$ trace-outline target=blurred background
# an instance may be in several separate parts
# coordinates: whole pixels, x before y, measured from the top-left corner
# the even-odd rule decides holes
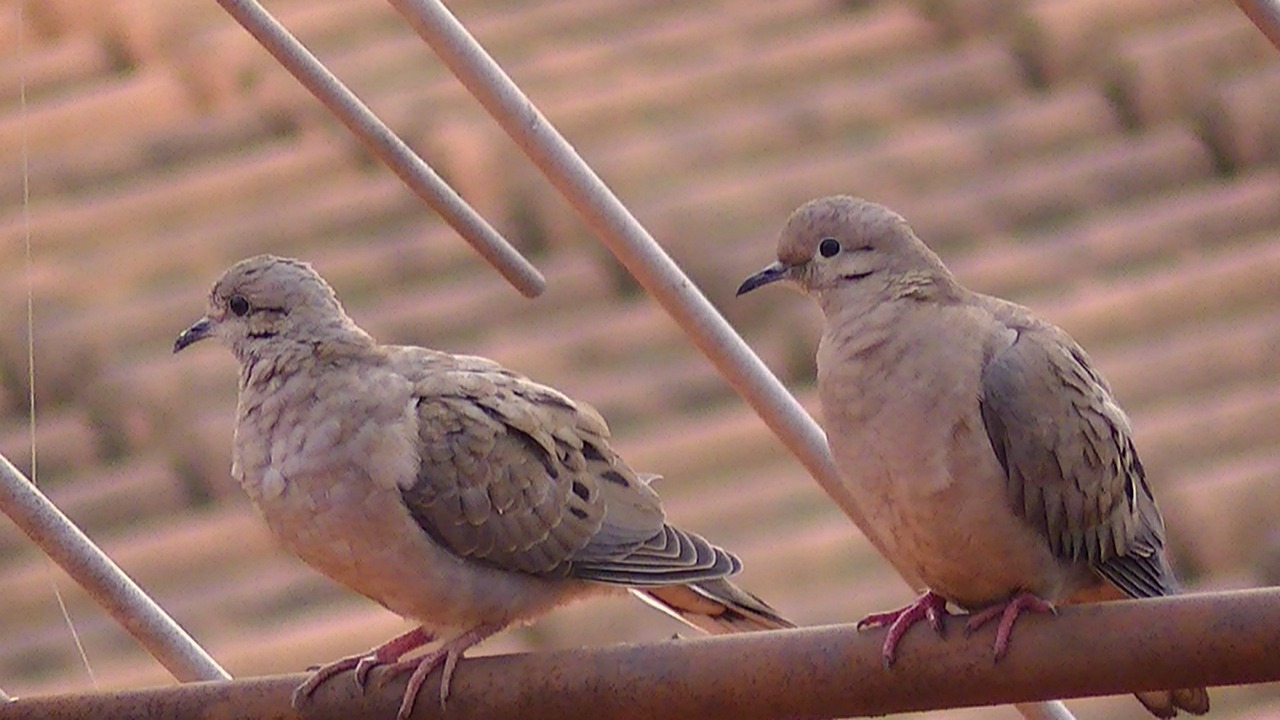
[[[487,355],[598,407],[613,426],[616,445],[637,469],[666,476],[658,486],[673,519],[740,553],[747,564],[740,581],[802,624],[843,623],[908,601],[910,592],[755,417],[387,5],[377,0],[276,0],[267,6],[548,275],[549,291],[535,302],[522,299],[358,144],[211,0],[48,0],[5,3],[0,17],[0,452],[28,472],[27,265],[32,286],[39,484],[236,676],[290,672],[372,646],[407,627],[401,620],[276,550],[228,471],[237,375],[229,354],[211,345],[172,357],[174,335],[202,314],[209,285],[234,260],[264,251],[307,258],[329,279],[356,320],[382,340]],[[1227,0],[776,0],[770,3],[565,0],[456,0],[449,5],[810,408],[819,312],[799,295],[773,290],[734,300],[739,281],[773,259],[775,233],[793,207],[813,196],[852,192],[894,206],[970,287],[1019,301],[1066,328],[1091,352],[1133,417],[1139,450],[1169,525],[1174,563],[1193,590],[1280,584],[1280,179],[1280,56]],[[0,517],[0,688],[17,695],[167,683],[168,675]],[[636,603],[622,599],[575,606],[482,646],[496,652],[663,639],[683,628]],[[1280,717],[1280,686],[1217,690],[1214,718]],[[1128,697],[1070,702],[1081,717],[1146,717]],[[65,598],[95,678],[88,675],[54,597],[55,582]],[[936,717],[1016,717],[1005,708],[937,713]]]

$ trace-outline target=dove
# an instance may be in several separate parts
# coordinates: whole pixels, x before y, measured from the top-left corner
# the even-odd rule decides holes
[[[826,319],[817,354],[817,381],[824,426],[833,457],[874,542],[921,596],[903,609],[867,616],[860,627],[889,626],[881,653],[888,667],[906,630],[925,619],[940,633],[948,602],[968,612],[967,632],[996,620],[995,658],[1005,655],[1016,618],[1023,612],[1053,612],[1057,604],[1171,595],[1180,590],[1164,551],[1166,529],[1133,443],[1130,421],[1088,355],[1067,333],[1018,305],[964,289],[901,216],[875,203],[844,195],[813,200],[794,211],[779,234],[777,260],[741,283],[738,295],[781,280],[815,299]],[[1138,693],[1138,698],[1156,717],[1171,718],[1181,709],[1197,715],[1209,711],[1208,692],[1198,689]]]
[[[380,345],[347,315],[329,284],[305,262],[262,254],[239,262],[223,273],[208,295],[207,313],[177,337],[174,353],[212,337],[231,350],[240,367],[232,471],[279,543],[315,569],[417,624],[413,629],[361,655],[341,659],[319,668],[294,692],[298,706],[327,680],[350,669],[362,690],[372,669],[384,667],[381,679],[411,673],[397,716],[407,718],[428,675],[441,665],[440,702],[445,703],[453,670],[466,650],[507,627],[525,623],[575,599],[627,592],[706,632],[737,632],[794,627],[770,606],[724,579],[741,569],[740,559],[695,534],[669,525],[649,476],[635,471],[610,447],[608,425],[592,407],[484,358],[415,347]],[[417,658],[403,656],[436,641],[441,644]]]

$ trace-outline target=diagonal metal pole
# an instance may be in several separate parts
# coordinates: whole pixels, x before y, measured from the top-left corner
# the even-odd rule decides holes
[[[388,0],[583,217],[607,247],[673,319],[808,470],[822,488],[861,530],[867,524],[840,478],[821,428],[603,181],[474,38],[439,0]],[[1073,717],[1060,702],[1017,706],[1027,720],[1069,720]],[[870,533],[863,532],[887,559],[888,555]]]
[[[409,187],[416,195],[432,208],[507,280],[526,297],[537,297],[546,287],[542,274],[456,193],[437,173],[387,126],[282,25],[255,0],[218,0],[219,4],[256,39],[306,88]]]
[[[185,682],[201,680],[227,680],[231,677],[157,604],[50,501],[4,456],[0,454],[0,507],[31,540],[81,586],[178,680]]]
[[[542,274],[490,226],[419,157],[289,33],[253,0],[219,0],[223,7],[253,35],[423,200],[433,208],[509,281],[524,295],[534,298],[546,288]],[[4,457],[0,456],[0,508],[180,681],[230,679],[229,675],[174,621]]]
[[[229,680],[230,676],[170,617],[155,603],[4,456],[0,454],[0,508],[49,557],[74,579],[129,632],[179,681]],[[31,262],[31,242],[28,209],[30,197],[27,164],[29,159],[24,133],[22,150],[23,172],[22,199],[28,270]],[[30,442],[32,468],[36,465],[35,434],[34,354],[29,354],[30,411],[32,419]],[[27,309],[28,353],[34,353],[32,301],[29,293]],[[27,77],[22,75],[21,111],[25,133]],[[22,56],[22,41],[25,19],[20,5],[18,16],[19,31],[18,54]],[[0,688],[0,706],[9,705],[11,700]]]
[[[1236,0],[1236,3],[1245,14],[1276,48],[1280,50],[1280,0]]]
[[[389,0],[446,64],[599,235],[605,245],[684,330],[816,478],[823,487],[859,525],[863,524],[839,478],[822,430],[632,214],[442,3],[426,0]]]

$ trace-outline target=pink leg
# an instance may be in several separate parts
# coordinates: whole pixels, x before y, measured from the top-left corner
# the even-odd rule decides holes
[[[946,608],[946,599],[932,591],[927,591],[911,604],[893,611],[868,615],[856,624],[859,630],[872,627],[890,626],[882,648],[882,658],[885,668],[891,666],[895,658],[897,645],[910,627],[923,619],[941,636],[944,632],[942,617],[949,614]]]
[[[293,692],[293,705],[296,709],[302,701],[311,696],[319,686],[334,676],[355,667],[355,683],[363,691],[369,671],[374,667],[395,662],[406,653],[432,641],[433,635],[427,632],[421,627],[417,627],[390,640],[362,655],[346,657],[320,667]]]
[[[402,660],[386,667],[379,679],[379,684],[396,676],[412,670],[397,716],[397,720],[407,720],[411,713],[419,691],[432,671],[443,663],[440,694],[442,710],[448,697],[451,678],[459,660],[465,651],[503,629],[504,625],[480,625],[445,643],[438,648],[419,657]]]
[[[999,661],[1007,652],[1013,625],[1022,611],[1057,614],[1056,606],[1031,593],[1023,591],[1018,593],[1005,602],[991,606],[971,615],[965,626],[966,634],[970,633],[998,617],[1000,621],[998,625],[994,647],[994,660]]]

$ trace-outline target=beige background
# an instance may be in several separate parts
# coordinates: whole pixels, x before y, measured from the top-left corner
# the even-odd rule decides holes
[[[28,469],[25,231],[32,247],[39,483],[236,675],[286,672],[367,647],[402,629],[401,621],[276,551],[227,472],[236,377],[230,356],[211,346],[171,357],[173,336],[201,313],[208,286],[229,262],[264,250],[307,258],[331,280],[357,320],[383,340],[489,355],[600,407],[632,465],[667,477],[659,486],[673,518],[743,555],[743,583],[804,624],[844,622],[909,599],[904,586],[652,302],[645,297],[389,7],[376,0],[280,0],[268,6],[547,273],[550,289],[539,301],[524,301],[332,121],[212,0],[45,0],[27,5],[24,32],[15,1],[0,6],[0,452]],[[809,403],[819,313],[799,296],[775,290],[733,300],[737,282],[772,259],[774,234],[792,207],[813,196],[848,191],[899,209],[970,287],[1019,300],[1067,328],[1090,350],[1133,416],[1139,449],[1168,521],[1176,565],[1193,589],[1280,583],[1280,452],[1280,57],[1226,0],[987,0],[708,2],[548,0],[460,0],[450,5],[792,388]],[[102,688],[167,682],[164,672],[0,519],[0,686],[15,695],[92,688],[51,591],[60,586]],[[660,639],[680,628],[633,601],[578,606],[484,645],[488,652]],[[1215,718],[1280,715],[1275,686],[1215,692]],[[1127,698],[1070,703],[1084,717],[1143,717],[1138,704]],[[21,205],[25,142],[31,200]],[[1013,717],[1008,708],[946,717]]]

